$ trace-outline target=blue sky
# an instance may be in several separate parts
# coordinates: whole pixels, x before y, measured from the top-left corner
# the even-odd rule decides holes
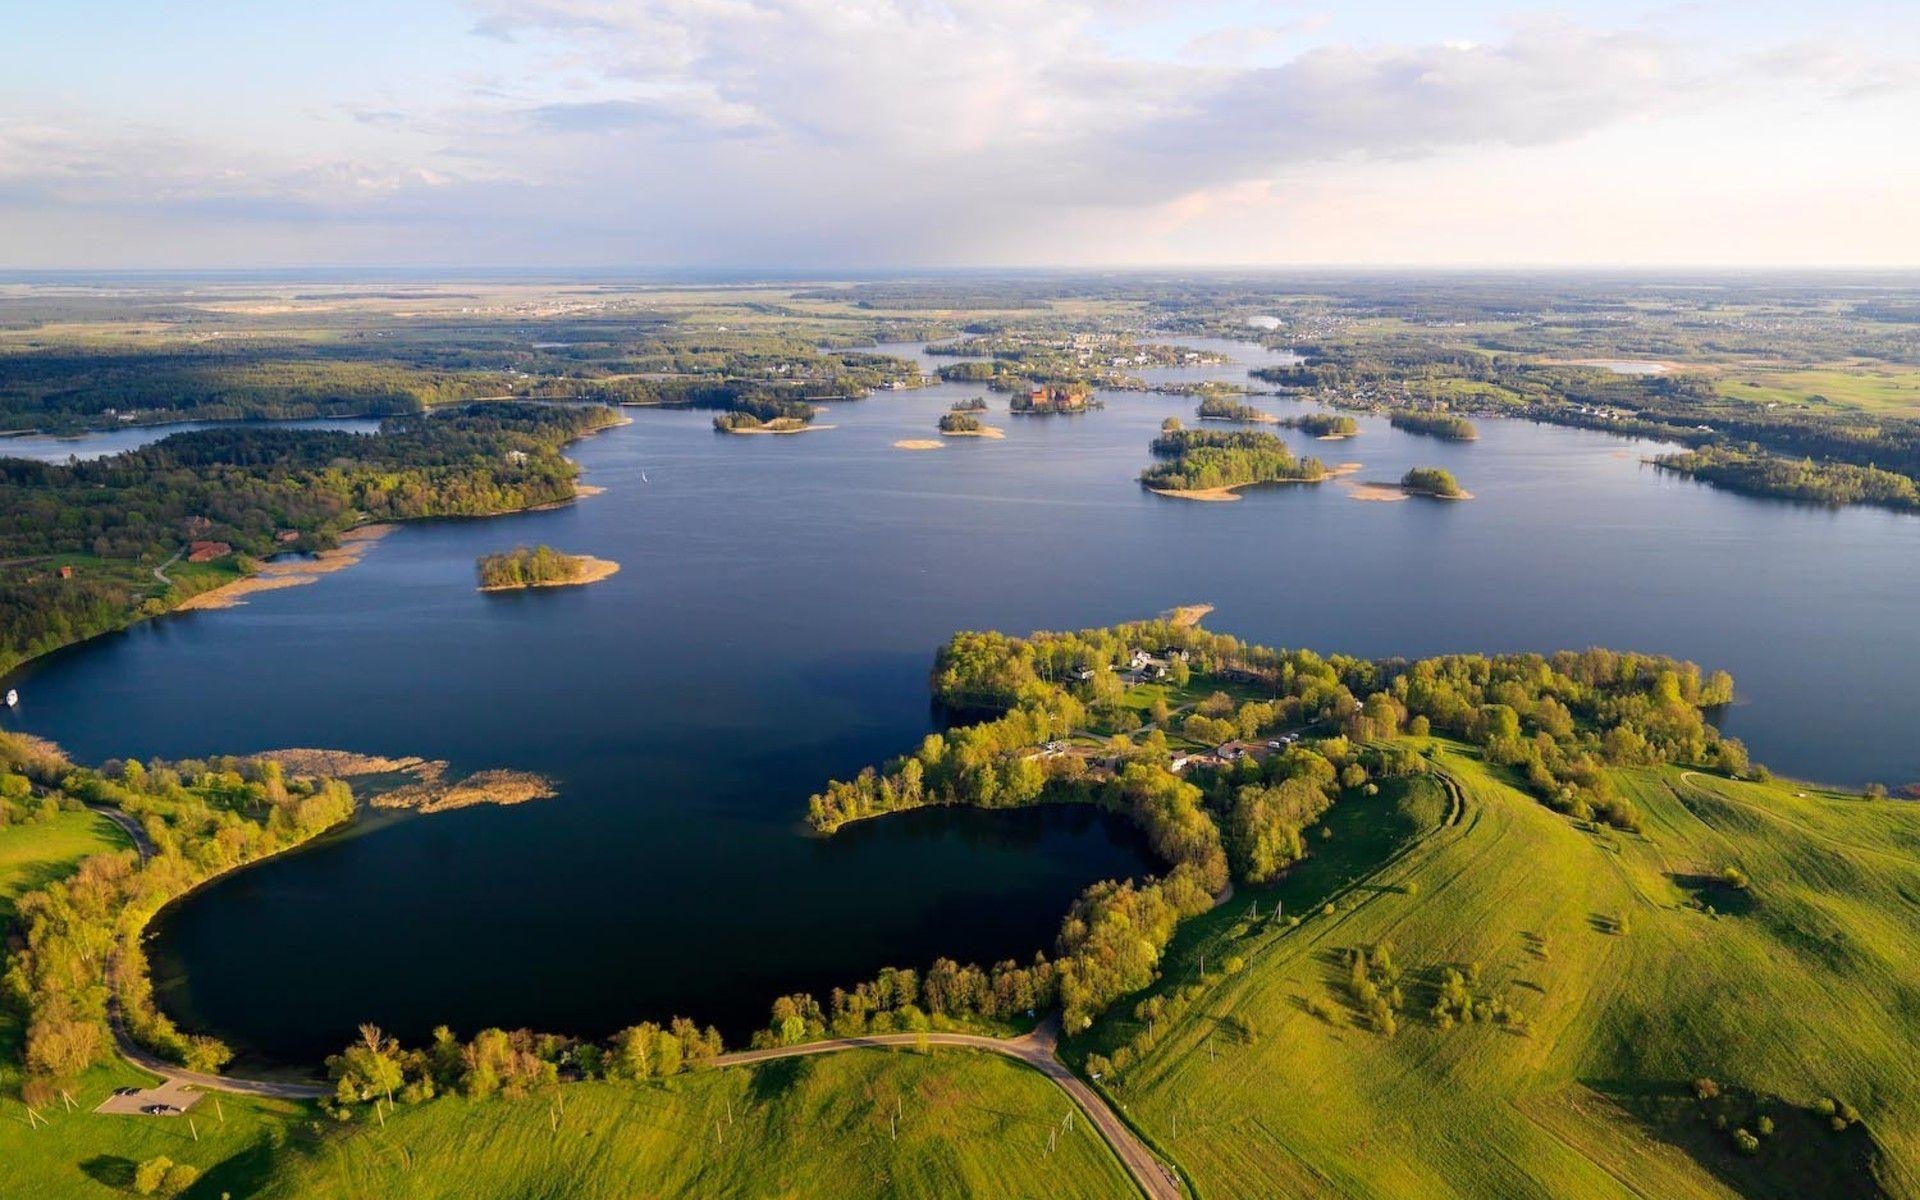
[[[1880,3],[1468,4],[955,0],[436,0],[430,3],[80,3],[12,7],[0,53],[0,268],[302,266],[785,266],[1456,264],[1920,264],[1920,6]]]

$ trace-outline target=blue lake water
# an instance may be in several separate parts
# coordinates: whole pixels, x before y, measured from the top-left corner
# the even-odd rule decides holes
[[[1725,722],[1776,770],[1838,782],[1920,779],[1920,723],[1905,695],[1920,666],[1911,599],[1920,592],[1920,521],[1885,512],[1802,507],[1721,493],[1641,464],[1661,446],[1523,422],[1481,421],[1478,443],[1441,443],[1362,417],[1359,439],[1326,444],[1283,430],[1301,452],[1365,464],[1357,479],[1394,481],[1413,464],[1448,467],[1477,500],[1358,503],[1340,483],[1255,491],[1237,503],[1201,504],[1146,495],[1134,480],[1163,416],[1192,417],[1191,399],[1121,392],[1084,417],[1014,418],[997,395],[988,416],[1006,440],[952,439],[936,451],[896,450],[977,388],[955,384],[832,406],[822,431],[789,437],[721,437],[705,413],[646,411],[573,451],[602,494],[556,512],[410,526],[374,546],[360,566],[223,611],[179,614],[53,657],[19,674],[22,708],[0,720],[55,739],[84,760],[317,745],[450,759],[458,768],[524,767],[559,779],[560,797],[515,808],[385,819],[212,886],[161,920],[153,949],[163,1000],[187,1025],[220,1032],[261,1057],[313,1062],[369,1018],[414,1040],[442,1020],[466,1034],[486,1023],[593,1033],[682,1012],[739,1033],[781,992],[851,983],[883,964],[1023,955],[1047,946],[1068,901],[1088,880],[1149,869],[1131,832],[1089,812],[926,813],[875,822],[824,841],[803,837],[797,822],[817,785],[912,746],[932,725],[925,680],[933,649],[955,629],[1098,626],[1201,600],[1217,605],[1210,626],[1265,643],[1369,655],[1615,646],[1676,654],[1735,673],[1741,699]],[[596,586],[503,596],[473,590],[475,555],[533,541],[619,560],[624,570]],[[1242,364],[1174,376],[1232,378],[1268,356],[1236,344]],[[1300,403],[1271,396],[1256,402],[1284,415]]]

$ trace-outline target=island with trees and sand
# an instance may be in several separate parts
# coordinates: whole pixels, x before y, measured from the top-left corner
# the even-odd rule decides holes
[[[1471,494],[1461,487],[1453,475],[1443,468],[1429,467],[1415,467],[1406,472],[1399,483],[1402,489],[1412,495],[1445,500],[1464,500],[1472,498]]]
[[[532,547],[519,546],[509,551],[479,556],[475,563],[481,591],[504,591],[534,588],[583,585],[601,581],[618,572],[619,564],[589,556],[564,553],[543,544]]]
[[[1319,413],[1307,413],[1300,416],[1282,419],[1279,423],[1287,427],[1297,429],[1320,440],[1343,440],[1358,436],[1360,429],[1354,418],[1341,414]]]
[[[944,437],[973,437],[993,439],[1004,438],[1004,430],[986,424],[971,410],[963,411],[955,410],[942,414],[938,421],[938,431]]]
[[[1141,471],[1141,485],[1156,494],[1186,499],[1221,501],[1238,499],[1237,489],[1263,484],[1316,483],[1338,474],[1316,458],[1297,458],[1284,441],[1274,434],[1254,431],[1187,430],[1170,418],[1149,448],[1161,461]]]

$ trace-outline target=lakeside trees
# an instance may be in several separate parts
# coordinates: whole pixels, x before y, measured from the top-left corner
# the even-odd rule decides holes
[[[1470,420],[1453,413],[1410,409],[1396,409],[1389,412],[1389,423],[1393,428],[1452,441],[1472,441],[1478,438],[1477,430]]]
[[[1707,447],[1688,452],[1657,457],[1656,466],[1748,494],[1831,505],[1866,504],[1908,511],[1920,510],[1920,485],[1911,477],[1873,467],[1834,462],[1817,463],[1810,459],[1791,459],[1762,452],[1758,448]]]
[[[349,818],[354,804],[350,789],[338,782],[289,780],[272,760],[220,758],[171,764],[111,763],[96,771],[33,752],[9,739],[0,743],[0,760],[32,781],[45,803],[110,805],[138,820],[154,851],[144,862],[132,850],[86,857],[72,876],[23,895],[14,910],[21,945],[11,954],[0,990],[23,1017],[25,1036],[22,1056],[31,1087],[44,1089],[102,1062],[114,1045],[107,1021],[113,1003],[133,1038],[168,1059],[198,1070],[216,1070],[231,1054],[214,1038],[183,1034],[154,1005],[140,935],[158,908],[210,877],[300,843]]]
[[[954,411],[942,414],[938,422],[938,430],[943,433],[979,432],[984,426],[978,417],[966,412]]]

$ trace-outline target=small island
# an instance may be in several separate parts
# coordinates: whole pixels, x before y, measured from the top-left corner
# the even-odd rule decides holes
[[[1452,413],[1413,409],[1397,409],[1389,412],[1389,423],[1393,428],[1452,441],[1474,441],[1478,439],[1477,429],[1467,418]]]
[[[1401,480],[1401,488],[1409,494],[1449,500],[1465,500],[1473,497],[1463,489],[1449,471],[1440,468],[1426,467],[1417,467],[1408,471]]]
[[[811,417],[779,416],[764,420],[748,412],[735,410],[720,414],[713,418],[714,427],[717,432],[740,435],[763,434],[796,434],[819,428],[811,424]]]
[[[1280,423],[1300,430],[1322,440],[1340,440],[1357,436],[1360,431],[1356,421],[1350,416],[1322,413],[1311,413],[1292,418]]]
[[[1214,395],[1203,398],[1198,405],[1197,418],[1203,420],[1256,423],[1277,423],[1278,418],[1248,404],[1236,401],[1225,396]]]
[[[1005,433],[998,428],[987,425],[970,411],[955,410],[942,415],[938,422],[938,430],[943,436],[961,437],[1002,438]]]
[[[1092,387],[1079,383],[1055,385],[1036,385],[1024,392],[1015,392],[1010,403],[1011,412],[1020,415],[1078,414],[1102,406],[1094,397]]]
[[[1155,456],[1164,460],[1141,472],[1142,486],[1159,495],[1195,500],[1230,501],[1239,499],[1235,489],[1258,484],[1319,482],[1334,475],[1318,458],[1298,458],[1277,435],[1258,431],[1185,430],[1170,418],[1150,447]]]
[[[620,569],[617,563],[588,556],[563,553],[543,544],[532,548],[521,546],[508,552],[481,556],[475,561],[481,591],[501,591],[531,588],[584,585],[608,578]]]

